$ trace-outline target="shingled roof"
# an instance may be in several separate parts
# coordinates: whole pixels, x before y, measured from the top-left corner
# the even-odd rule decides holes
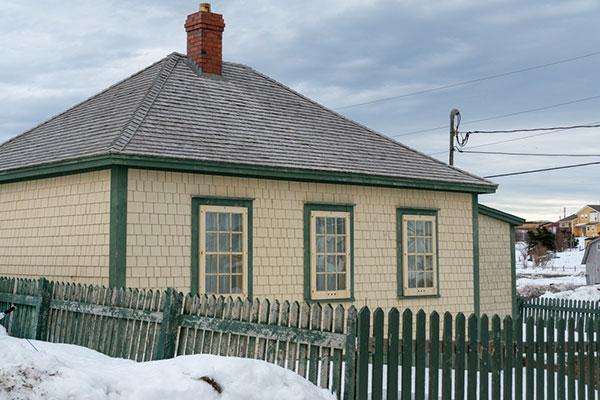
[[[158,62],[28,131],[0,145],[0,172],[103,155],[117,155],[186,160],[203,162],[342,173],[474,185],[486,192],[494,191],[496,185],[427,156],[346,118],[308,99],[302,95],[245,65],[223,62],[222,77],[202,75],[183,54],[173,53]]]

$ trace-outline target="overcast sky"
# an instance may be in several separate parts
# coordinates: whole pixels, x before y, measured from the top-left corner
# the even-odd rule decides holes
[[[450,109],[459,108],[463,119],[459,131],[518,129],[600,123],[600,52],[600,34],[600,6],[596,0],[566,1],[387,0],[291,1],[230,1],[212,1],[212,11],[223,14],[226,25],[223,44],[225,60],[246,64],[303,93],[322,104],[426,154],[448,161]],[[174,51],[185,53],[185,32],[183,26],[186,16],[198,10],[198,1],[35,1],[19,2],[0,0],[0,143],[15,136]],[[465,153],[455,155],[455,166],[481,176],[600,161],[600,128],[563,131],[527,138],[534,133],[473,134],[464,150],[503,152],[595,154],[599,157],[535,157]],[[566,213],[574,213],[585,204],[600,204],[599,164],[585,167],[491,179],[500,185],[496,194],[479,196],[482,203],[528,219],[554,220]],[[348,108],[343,107],[398,96],[575,58],[582,58],[545,67],[439,90]],[[517,139],[501,144],[486,144]]]

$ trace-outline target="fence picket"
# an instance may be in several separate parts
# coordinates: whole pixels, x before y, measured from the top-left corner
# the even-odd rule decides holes
[[[217,300],[215,296],[211,295],[208,300],[206,307],[204,310],[205,316],[213,318],[215,317]],[[213,336],[211,332],[205,331],[203,335],[202,349],[201,352],[203,354],[210,354],[211,342]],[[259,300],[254,300],[257,302]]]
[[[439,314],[434,310],[430,315],[430,332],[429,365],[429,399],[439,399],[439,371],[440,361],[439,318]]]
[[[452,396],[452,379],[451,375],[452,371],[453,344],[452,339],[452,315],[448,312],[444,313],[443,336],[443,349],[442,372],[442,400],[451,400]]]
[[[329,388],[330,364],[330,347],[322,347],[321,349],[320,374],[319,381],[321,388]],[[323,319],[321,329],[321,331],[326,332],[332,332],[333,314],[333,310],[330,304],[328,304],[323,307]]]
[[[586,383],[587,391],[587,399],[594,399],[595,395],[594,386],[594,371],[595,367],[594,346],[594,319],[588,319],[587,324],[587,339],[586,343],[587,353],[587,385]]]
[[[368,364],[369,360],[370,312],[366,306],[361,308],[358,314],[358,330],[357,367],[356,394],[358,400],[366,400],[368,397]]]
[[[337,348],[333,350],[332,363],[332,384],[331,391],[337,394],[339,400],[342,393],[342,354],[343,350]],[[342,305],[338,305],[335,310],[334,317],[334,333],[344,334],[344,320],[345,314],[344,309]],[[290,341],[290,348],[292,344]]]
[[[221,340],[218,352],[217,354],[221,356],[225,356],[228,354],[228,350],[229,342],[231,338],[231,333],[222,332],[221,335]],[[233,311],[233,300],[230,296],[226,299],[224,299],[224,307],[222,319],[226,320],[231,320]]]
[[[465,315],[459,312],[456,318],[456,330],[455,335],[456,345],[455,368],[455,399],[464,399],[465,379]]]
[[[272,303],[271,303],[269,315],[269,325],[278,325],[279,322],[280,304],[278,300],[276,300]],[[274,363],[275,361],[277,345],[278,344],[276,340],[268,340],[266,347],[266,356],[265,360],[270,363]],[[317,367],[318,365],[318,359],[317,361]]]
[[[230,339],[228,355],[238,357],[239,342],[242,336],[233,334],[230,335]],[[244,301],[242,301],[239,297],[235,299],[233,304],[232,315],[232,320],[237,321],[241,321],[242,311]]]
[[[284,368],[287,360],[287,347],[288,343],[285,341],[280,341],[278,345],[277,354],[277,365]],[[290,305],[289,301],[284,301],[281,306],[280,313],[280,326],[284,327],[288,327],[289,325],[290,309]]]
[[[526,367],[526,394],[525,398],[528,400],[532,400],[534,397],[534,324],[533,317],[528,317],[526,324]]]
[[[574,399],[576,395],[575,388],[575,341],[574,337],[575,329],[575,318],[570,317],[568,321],[567,364],[568,365],[567,370],[568,379],[567,380],[567,394],[569,399]]]
[[[476,315],[471,314],[468,319],[468,332],[467,365],[467,399],[474,400],[477,398],[477,392],[478,354],[478,332],[477,328],[478,320]]]
[[[565,367],[565,330],[566,326],[565,323],[565,319],[561,316],[557,322],[557,372],[556,376],[557,382],[557,400],[566,400],[565,387],[565,378],[566,374]]]
[[[544,354],[544,336],[545,324],[543,318],[537,318],[535,329],[535,345],[536,349],[535,354],[535,362],[536,380],[535,384],[536,400],[544,400],[544,391],[545,387],[544,382],[545,365]]]
[[[413,331],[412,312],[410,309],[406,309],[403,313],[402,324],[402,336],[403,340],[402,351],[402,365],[401,396],[402,400],[412,400],[412,365],[413,361],[412,340],[412,329]]]
[[[318,384],[317,373],[319,365],[320,355],[320,350],[319,346],[313,345],[311,343],[310,350],[310,356],[308,376],[309,381],[316,385]],[[320,330],[321,324],[322,308],[320,304],[317,304],[312,307],[311,318],[311,330]]]
[[[416,315],[416,334],[415,369],[415,400],[425,400],[425,377],[426,355],[426,339],[425,335],[426,331],[426,315],[423,310],[419,310]]]
[[[577,365],[578,369],[577,378],[577,394],[579,399],[585,399],[585,358],[585,336],[584,321],[584,317],[580,314],[578,318],[577,324],[578,346],[578,356]],[[578,302],[581,304],[581,301]]]
[[[381,400],[383,396],[382,389],[383,391],[383,372],[384,350],[384,310],[378,307],[373,313],[373,327],[374,351],[372,365],[371,396],[371,400]]]
[[[487,400],[489,397],[489,383],[490,361],[489,338],[489,320],[487,315],[483,314],[480,319],[480,334],[481,350],[480,375],[480,396],[481,400]]]
[[[289,347],[287,368],[293,371],[297,371],[297,357],[299,345],[296,343],[290,342]],[[289,327],[296,328],[299,326],[300,310],[300,305],[296,300],[291,306]],[[342,323],[343,326],[343,320]]]
[[[388,343],[387,376],[387,400],[395,400],[398,396],[398,377],[399,355],[399,312],[397,308],[392,308],[388,313]]]
[[[220,341],[222,336],[222,332],[213,331],[211,335],[211,345],[209,354],[216,355],[219,353]],[[217,319],[222,319],[225,305],[225,300],[223,296],[218,296],[215,306],[215,312],[214,317]],[[269,304],[266,300],[263,304],[268,313]],[[261,320],[262,323],[267,323],[267,319],[265,317],[265,321]],[[258,359],[264,360],[264,355]],[[263,342],[266,340],[262,338]]]
[[[298,372],[301,376],[306,378],[307,376],[308,345],[304,343],[301,343],[297,346],[299,347],[298,354]],[[305,303],[301,306],[300,321],[300,329],[309,329],[310,307]]]
[[[504,331],[504,339],[505,347],[504,358],[503,385],[504,400],[509,400],[513,399],[513,368],[514,354],[513,325],[513,321],[510,316],[506,316],[503,321]]]
[[[552,316],[547,320],[546,329],[546,358],[547,370],[548,372],[546,376],[546,400],[554,400],[555,396],[555,365],[554,342],[555,344],[554,336],[555,328],[554,319]]]

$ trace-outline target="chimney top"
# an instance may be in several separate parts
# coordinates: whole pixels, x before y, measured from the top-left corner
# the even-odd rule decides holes
[[[221,75],[222,69],[222,35],[225,25],[222,15],[210,12],[210,3],[201,3],[199,11],[188,16],[185,24],[185,28],[187,33],[187,56],[203,73],[217,75]]]

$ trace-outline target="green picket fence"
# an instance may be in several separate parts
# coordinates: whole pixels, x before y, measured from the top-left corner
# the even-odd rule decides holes
[[[558,299],[540,298],[518,298],[518,302],[521,315],[525,318],[529,317],[546,319],[553,317],[555,320],[559,318],[583,318],[585,322],[600,317],[600,302],[591,301]]]
[[[598,320],[580,316],[567,318],[523,318],[472,316],[403,311],[394,308],[389,311],[337,307],[283,302],[255,301],[210,296],[184,295],[172,289],[161,291],[110,288],[49,282],[45,279],[31,280],[0,277],[0,310],[14,304],[18,307],[11,320],[28,337],[52,342],[82,345],[113,356],[142,361],[163,359],[178,355],[203,353],[261,359],[290,369],[345,399],[547,399],[597,398],[600,375],[600,324]],[[1,323],[14,335],[11,325],[6,318]]]

